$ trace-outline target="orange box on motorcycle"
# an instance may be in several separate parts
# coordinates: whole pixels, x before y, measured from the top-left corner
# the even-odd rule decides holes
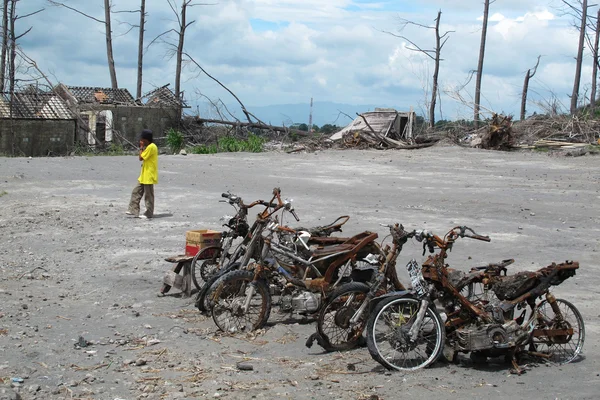
[[[186,241],[185,254],[188,256],[194,256],[201,250],[208,247],[219,246],[221,238],[221,232],[207,229],[201,230],[191,230],[186,232]],[[203,259],[212,257],[214,252],[213,250],[203,255]]]

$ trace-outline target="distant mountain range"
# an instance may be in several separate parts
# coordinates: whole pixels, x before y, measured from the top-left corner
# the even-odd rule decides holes
[[[341,126],[346,126],[356,117],[356,113],[360,113],[368,111],[372,111],[376,108],[394,108],[400,111],[410,111],[401,107],[382,105],[354,105],[330,102],[315,102],[313,105],[313,124],[320,127],[325,124],[329,124]],[[310,112],[310,103],[304,104],[285,104],[265,106],[247,106],[248,110],[265,122],[277,126],[305,123],[308,124]],[[347,114],[351,119],[341,113]]]

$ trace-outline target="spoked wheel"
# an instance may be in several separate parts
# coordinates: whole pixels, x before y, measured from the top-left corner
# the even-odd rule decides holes
[[[431,308],[427,308],[415,341],[411,339],[410,331],[415,322],[420,306],[420,301],[409,298],[397,298],[393,297],[379,303],[369,318],[367,325],[367,338],[368,350],[373,358],[388,369],[405,370],[414,370],[426,367],[436,361],[443,349],[445,331],[443,323],[438,314]]]
[[[585,335],[585,329],[583,320],[580,313],[573,304],[565,300],[560,299],[556,299],[556,305],[562,314],[562,318],[555,313],[550,303],[546,300],[541,303],[537,309],[538,313],[534,330],[532,334],[530,345],[530,350],[548,355],[550,361],[560,364],[565,364],[574,360],[581,352],[584,343]]]
[[[192,261],[191,271],[192,273],[192,280],[196,288],[200,290],[204,283],[208,281],[212,275],[214,275],[220,268],[221,248],[216,246],[202,249],[195,255]],[[228,263],[228,259],[226,259],[225,266]]]
[[[253,281],[254,277],[253,272],[240,270],[228,273],[221,277],[213,286],[211,298],[212,302],[212,314],[214,322],[222,331],[230,333],[246,332],[261,328],[266,324],[271,310],[271,298],[268,287],[264,281]]]
[[[369,290],[369,286],[365,284],[357,282],[353,282],[341,286],[332,293],[329,299],[320,312],[317,325],[317,330],[320,336],[324,339],[328,346],[327,351],[337,351],[350,349],[356,346],[361,338],[368,316],[368,309],[363,310],[362,314],[356,323],[351,323],[351,319],[364,301]]]

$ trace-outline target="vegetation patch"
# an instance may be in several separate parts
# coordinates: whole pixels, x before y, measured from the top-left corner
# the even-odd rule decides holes
[[[191,148],[190,152],[194,154],[211,154],[227,152],[249,152],[256,153],[263,152],[266,139],[251,133],[247,139],[242,139],[231,136],[225,136],[218,139],[217,144],[203,145],[195,146]]]

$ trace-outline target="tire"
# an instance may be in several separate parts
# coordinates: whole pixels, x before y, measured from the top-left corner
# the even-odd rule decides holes
[[[368,285],[358,282],[352,282],[343,285],[336,289],[329,297],[321,309],[317,323],[317,331],[326,344],[325,350],[330,351],[338,351],[351,349],[355,347],[361,339],[368,317],[368,308],[364,310],[358,322],[351,326],[349,322],[353,315],[363,302],[370,289]]]
[[[212,298],[211,300],[212,292],[215,287],[214,285],[217,280],[229,272],[240,268],[240,263],[232,263],[221,269],[202,285],[197,295],[195,305],[201,313],[207,313],[211,311],[212,307]]]
[[[214,295],[210,298],[215,302],[212,305],[212,316],[215,323],[221,330],[228,333],[247,332],[262,328],[266,323],[269,317],[271,309],[271,298],[268,286],[263,280],[254,281],[254,273],[249,271],[241,270],[237,270],[228,273],[222,276],[213,286],[213,291]],[[247,296],[246,295],[250,285],[254,285],[255,292],[251,299],[247,313],[242,309]]]
[[[530,350],[537,352],[546,354],[550,357],[549,360],[558,364],[564,364],[569,363],[577,358],[582,350],[585,338],[585,329],[583,320],[581,314],[573,304],[563,299],[556,299],[556,303],[562,314],[562,321],[557,320],[556,315],[550,305],[545,299],[537,308],[539,314],[536,320],[534,329],[573,329],[573,334],[569,335],[549,337],[542,336],[534,337],[533,334],[530,340]]]
[[[197,295],[196,300],[195,306],[198,308],[201,313],[205,313],[210,311],[212,307],[211,308],[210,301],[210,292],[213,287],[214,283],[221,277],[217,274],[210,279],[206,282],[204,284],[200,289]]]
[[[401,370],[415,370],[429,366],[436,361],[442,352],[445,338],[445,330],[443,322],[436,311],[431,306],[426,311],[416,344],[408,342],[407,335],[411,325],[419,309],[420,301],[412,298],[404,298],[393,297],[382,301],[376,306],[367,323],[367,343],[369,352],[374,359],[388,369]]]
[[[216,246],[201,249],[193,258],[191,268],[192,280],[196,288],[200,290],[205,282],[215,273],[220,269],[219,261],[221,254],[221,248]],[[205,254],[214,251],[214,253],[210,258],[206,259],[204,258]]]

